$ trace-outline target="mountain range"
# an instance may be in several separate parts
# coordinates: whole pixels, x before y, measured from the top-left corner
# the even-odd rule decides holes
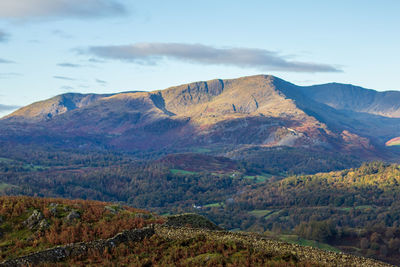
[[[361,156],[367,159],[395,159],[397,154],[396,148],[385,146],[386,142],[400,135],[400,92],[394,91],[379,92],[351,85],[334,83],[310,86],[298,86],[270,75],[258,75],[227,80],[218,79],[204,82],[197,82],[149,92],[137,91],[112,94],[87,94],[67,93],[23,107],[0,120],[0,136],[2,141],[35,144],[45,144],[63,147],[96,147],[128,151],[185,151],[189,149],[236,150],[246,147],[276,147],[282,146],[297,147],[312,150],[332,151]]]

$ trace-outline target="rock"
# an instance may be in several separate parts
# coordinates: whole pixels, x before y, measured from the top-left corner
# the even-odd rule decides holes
[[[74,220],[74,219],[78,219],[80,218],[80,214],[79,213],[75,211],[71,211],[66,217],[65,219],[70,222]]]
[[[38,230],[43,231],[47,229],[48,229],[49,225],[49,223],[44,219],[43,219],[39,222],[38,226]]]
[[[32,229],[36,227],[40,221],[44,218],[42,213],[40,211],[36,210],[34,210],[29,218],[23,222],[25,226],[26,226],[30,229]]]
[[[57,216],[58,212],[57,209],[59,205],[58,203],[50,203],[49,207],[49,211],[52,215],[53,216]]]
[[[57,216],[58,212],[57,213],[57,208],[55,207],[51,207],[53,208],[49,208],[51,209],[49,210],[52,215],[53,216]]]
[[[32,253],[28,255],[0,262],[0,266],[14,267],[15,266],[34,266],[46,263],[46,266],[53,266],[56,264],[50,264],[66,260],[67,258],[80,257],[84,257],[88,255],[88,251],[93,250],[103,253],[106,248],[112,249],[122,243],[137,242],[150,237],[155,234],[154,228],[143,228],[141,229],[137,229],[127,230],[120,233],[109,239],[101,239],[89,242],[82,242],[59,246],[37,252]]]

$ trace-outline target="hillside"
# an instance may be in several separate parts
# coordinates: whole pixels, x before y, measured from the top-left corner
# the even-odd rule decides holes
[[[147,151],[152,150],[175,151],[185,151],[189,148],[203,148],[221,152],[221,148],[234,150],[244,146],[274,147],[279,146],[300,147],[323,151],[339,151],[343,153],[361,156],[365,159],[383,158],[387,159],[394,158],[395,151],[385,149],[385,142],[397,136],[400,129],[400,120],[397,116],[398,109],[397,102],[386,101],[387,94],[396,95],[396,92],[381,93],[349,85],[330,84],[311,87],[300,87],[272,76],[260,75],[229,80],[213,80],[206,82],[198,82],[151,92],[130,92],[107,95],[97,95],[65,94],[24,107],[0,120],[2,141],[55,146],[65,148],[78,147],[102,149],[122,149],[126,151]],[[344,97],[348,101],[341,106],[335,102]],[[370,94],[374,95],[374,102],[370,98]],[[360,103],[359,107],[353,103]]]
[[[335,266],[339,265],[354,266],[366,265],[371,266],[391,266],[380,262],[368,259],[275,241],[258,234],[233,233],[217,230],[210,221],[197,215],[184,215],[164,218],[142,211],[109,203],[77,200],[47,199],[20,197],[0,197],[2,220],[1,224],[2,234],[0,238],[1,257],[8,260],[1,262],[0,266],[42,265],[47,266],[83,265],[87,266],[110,265],[117,264],[121,266],[130,265],[205,265],[209,266],[222,265],[233,266],[242,265],[263,266],[267,265],[288,266]],[[178,222],[185,227],[177,226]],[[152,227],[145,227],[151,223]]]
[[[0,213],[1,219],[0,223],[1,227],[0,258],[4,260],[49,248],[58,245],[79,242],[87,242],[102,238],[109,238],[124,230],[135,228],[141,228],[154,223],[162,223],[164,219],[154,216],[146,211],[118,205],[110,203],[78,200],[54,199],[47,199],[23,197],[0,197],[0,204],[1,208]]]
[[[398,164],[369,163],[355,169],[309,175],[298,175],[285,178],[279,181],[275,181],[253,185],[234,197],[232,201],[228,201],[217,207],[205,208],[201,211],[211,218],[221,226],[259,232],[265,232],[282,240],[303,243],[302,238],[309,239],[328,244],[341,250],[359,255],[371,257],[396,264],[400,264],[398,256],[400,245],[400,169]]]

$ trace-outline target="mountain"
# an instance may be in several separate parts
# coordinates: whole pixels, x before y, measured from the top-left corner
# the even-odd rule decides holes
[[[215,80],[187,84],[150,92],[128,92],[106,95],[84,94],[65,94],[24,107],[5,117],[0,120],[0,136],[3,141],[36,144],[48,144],[64,147],[102,147],[127,151],[148,150],[184,151],[190,148],[220,148],[233,150],[246,146],[273,147],[284,146],[333,151],[361,155],[366,158],[391,158],[393,151],[385,149],[385,142],[397,136],[400,130],[400,106],[396,99],[400,98],[400,92],[378,92],[350,85],[330,84],[301,87],[272,76],[259,75],[228,80]]]
[[[330,83],[328,84],[312,86],[305,88],[305,94],[314,100],[332,107],[336,109],[347,110],[384,116],[385,117],[396,118],[400,118],[400,93],[397,91],[391,91],[381,92],[347,84]]]

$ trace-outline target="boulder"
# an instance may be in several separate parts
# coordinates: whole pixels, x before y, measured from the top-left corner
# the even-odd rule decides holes
[[[36,227],[40,222],[44,218],[42,213],[40,211],[36,210],[34,210],[28,219],[23,222],[25,226],[26,226],[30,229],[32,229]]]

